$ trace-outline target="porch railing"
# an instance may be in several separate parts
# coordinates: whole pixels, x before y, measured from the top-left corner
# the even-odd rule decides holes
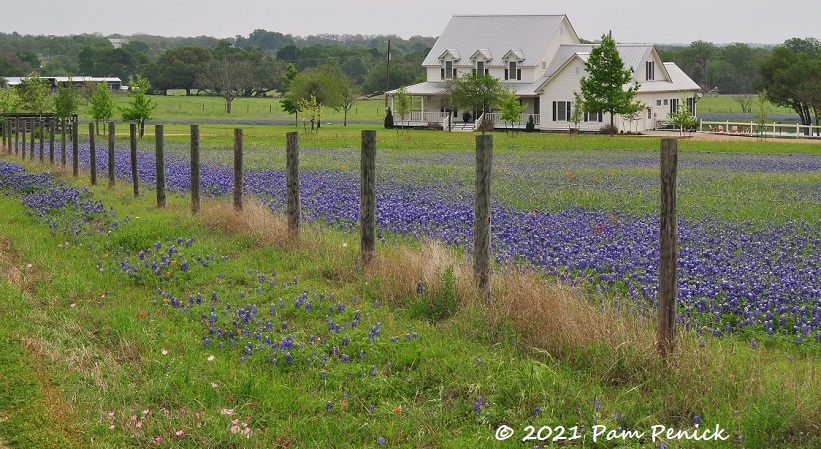
[[[448,116],[449,112],[433,112],[411,111],[405,120],[409,122],[422,123],[441,123]]]
[[[534,124],[538,127],[540,124],[540,114],[535,114],[524,113],[519,116],[519,121],[511,123],[512,122],[507,122],[507,126],[518,127],[524,127],[531,116],[532,116],[534,120]],[[494,126],[499,125],[505,125],[505,121],[501,119],[500,113],[488,113],[484,114],[485,120],[494,124]]]

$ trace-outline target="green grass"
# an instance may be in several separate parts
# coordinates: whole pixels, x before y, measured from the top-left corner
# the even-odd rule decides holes
[[[152,119],[159,122],[170,120],[184,121],[211,120],[294,121],[294,116],[288,114],[282,110],[279,98],[264,97],[260,98],[238,98],[232,101],[232,114],[225,113],[225,99],[215,96],[153,95],[148,98],[156,104]],[[353,107],[348,113],[348,121],[375,121],[381,123],[384,118],[384,99],[363,99],[354,103]],[[343,123],[343,111],[335,111],[331,108],[323,108],[322,123]],[[112,96],[117,107],[126,107],[131,98],[124,94]],[[79,113],[81,121],[91,120],[87,105],[80,107]],[[119,119],[119,112],[115,111],[115,119]]]
[[[751,350],[748,334],[715,339],[682,332],[675,362],[667,367],[657,361],[652,352],[652,323],[637,324],[634,332],[618,330],[632,322],[625,315],[607,325],[614,341],[587,342],[583,331],[562,350],[541,332],[555,322],[574,320],[573,311],[562,308],[499,316],[461,291],[458,271],[464,262],[455,254],[430,278],[421,297],[414,295],[419,266],[398,264],[402,246],[380,245],[377,257],[397,262],[396,272],[418,269],[399,295],[389,289],[402,273],[369,275],[357,265],[356,236],[325,230],[306,232],[304,245],[262,243],[252,235],[214,226],[212,221],[188,214],[187,198],[170,195],[168,209],[158,211],[150,193],[133,199],[130,186],[122,182],[113,192],[102,186],[90,189],[128,223],[114,232],[87,237],[50,236],[48,227],[25,214],[17,199],[0,197],[0,425],[0,440],[13,447],[155,447],[155,437],[173,447],[375,447],[380,436],[388,447],[534,447],[538,441],[521,442],[526,426],[580,426],[581,447],[658,447],[648,437],[654,424],[693,431],[693,417],[699,415],[704,429],[720,426],[730,438],[727,442],[667,441],[668,447],[821,447],[816,424],[821,421],[821,388],[818,353],[756,335],[759,349]],[[366,350],[366,361],[344,364],[333,358],[323,369],[319,362],[272,366],[261,354],[239,363],[237,352],[203,347],[199,312],[186,314],[165,305],[158,288],[186,302],[189,295],[214,293],[237,308],[247,303],[291,302],[305,290],[335,295],[349,308],[334,321],[350,321],[355,307],[364,314],[358,328],[349,332],[351,354]],[[470,177],[473,134],[379,131],[378,148],[398,151],[380,153],[380,168],[416,170],[421,179]],[[611,149],[613,155],[633,155],[637,149],[658,150],[659,138],[494,134],[500,167],[508,156],[562,160]],[[183,273],[176,270],[170,281],[128,279],[111,261],[118,252],[137,252],[169,237],[195,238],[194,246],[184,253],[227,259]],[[725,178],[682,170],[682,179],[699,178],[700,184],[692,187],[699,195],[738,191],[776,200],[778,183],[806,186],[821,182],[816,174],[789,177],[760,174]],[[333,169],[357,169],[360,126],[331,126],[300,136],[303,148],[338,149]],[[609,168],[574,172],[591,189],[563,188],[546,196],[554,205],[615,203],[639,209],[652,195],[601,194],[592,178],[608,176]],[[283,166],[284,126],[244,126],[250,166]],[[681,150],[772,153],[818,152],[817,145],[747,141],[736,143],[681,142]],[[301,342],[316,334],[337,342],[321,314],[311,316],[288,308],[282,315]],[[230,156],[232,125],[203,125],[203,145],[214,160]],[[591,425],[643,430],[645,438],[591,442]],[[276,272],[277,287],[259,296],[254,291],[258,284],[247,271]],[[522,190],[502,174],[494,184],[501,196],[518,197]],[[167,125],[167,139],[185,149],[187,126]],[[300,156],[305,168],[329,168],[327,160],[307,151]],[[817,207],[785,206],[788,215],[818,217]],[[503,424],[517,432],[507,442],[496,442],[493,433]],[[454,152],[468,162],[464,168],[439,162],[441,157]],[[584,308],[601,300],[574,292],[570,301]],[[770,216],[763,202],[739,213],[743,216]],[[685,193],[680,208],[694,210],[705,202]],[[403,167],[403,156],[427,156],[431,163]],[[507,284],[493,292],[500,305],[513,288]],[[383,336],[371,343],[366,334],[379,321]],[[652,170],[636,170],[622,175],[650,178]],[[474,403],[481,395],[489,405],[474,414]],[[548,182],[564,179],[564,173],[545,172]],[[64,180],[80,188],[86,181],[65,176]],[[532,293],[525,303],[536,303],[544,297]],[[241,422],[248,423],[249,439],[243,436]],[[139,145],[148,150],[154,144],[146,138]],[[404,340],[408,332],[418,332],[418,339]],[[366,372],[371,364],[378,368],[375,377]],[[239,433],[230,432],[236,418]]]
[[[150,195],[133,199],[127,184],[112,191],[96,186],[93,193],[131,222],[114,232],[77,241],[62,235],[51,237],[47,227],[26,216],[16,200],[0,197],[0,232],[3,236],[2,273],[11,273],[13,267],[25,275],[4,277],[0,283],[0,339],[4,348],[0,370],[4,386],[0,408],[0,436],[14,447],[154,447],[154,437],[174,447],[375,447],[378,437],[387,439],[386,447],[531,447],[520,442],[527,426],[579,426],[583,447],[657,447],[648,438],[653,424],[691,430],[693,417],[699,415],[705,429],[720,425],[731,440],[709,443],[709,447],[740,447],[772,447],[820,447],[816,427],[821,403],[817,355],[760,338],[758,350],[751,350],[747,335],[717,339],[681,334],[679,359],[670,368],[656,362],[652,351],[633,342],[578,344],[563,351],[544,349],[538,328],[524,328],[514,318],[495,322],[488,307],[472,304],[455,288],[453,271],[440,271],[428,285],[432,293],[418,303],[409,295],[393,301],[384,298],[389,278],[369,279],[356,268],[356,238],[322,230],[323,238],[301,247],[259,243],[249,235],[219,231],[187,213],[186,198],[171,196],[167,210],[157,210]],[[323,380],[316,365],[272,366],[261,355],[239,363],[237,353],[202,347],[199,317],[168,308],[155,293],[158,287],[184,300],[191,294],[213,292],[239,306],[238,290],[251,294],[250,302],[291,301],[304,290],[333,293],[344,302],[355,294],[364,316],[358,330],[351,332],[351,351],[366,350],[367,363],[329,364]],[[119,251],[137,251],[167,237],[195,237],[194,253],[228,257],[226,262],[174,276],[174,281],[130,280],[107,263]],[[327,335],[324,319],[290,311],[284,315],[296,336]],[[265,300],[252,295],[255,284],[247,270],[277,271],[277,284],[298,278],[296,286],[277,286]],[[641,430],[646,438],[592,443],[591,425]],[[494,430],[504,423],[516,431],[515,437],[503,443],[494,441]],[[249,423],[250,438],[231,432],[232,418]],[[382,323],[382,338],[371,344],[365,334],[377,321]],[[670,447],[705,447],[704,442],[666,441]],[[472,406],[480,395],[489,403],[477,417]],[[389,258],[402,248],[381,246],[378,257]],[[557,309],[540,320],[572,320]],[[408,325],[420,338],[407,342],[402,338]],[[372,364],[379,368],[376,377],[358,375]],[[369,305],[381,298],[383,306],[375,310]],[[401,343],[387,342],[395,334]],[[85,182],[68,178],[77,187]],[[453,312],[454,294],[459,305]]]
[[[699,113],[742,113],[740,104],[735,100],[734,95],[706,95],[699,100],[697,108]],[[771,105],[771,113],[776,114],[793,114],[797,115],[794,110],[781,106]]]

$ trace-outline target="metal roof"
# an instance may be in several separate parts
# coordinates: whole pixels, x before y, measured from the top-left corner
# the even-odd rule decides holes
[[[541,62],[541,58],[550,40],[555,35],[566,15],[457,15],[452,17],[439,38],[423,62],[423,66],[432,66],[441,65],[439,58],[447,49],[456,49],[463,55],[473,55],[479,49],[485,50],[494,58],[486,63],[492,66],[502,66],[505,62],[502,57],[514,49],[522,58],[519,64],[523,66],[536,66]],[[456,61],[456,65],[474,65],[470,60]],[[567,32],[574,33],[571,27]]]
[[[553,75],[560,69],[572,58],[577,55],[586,61],[589,54],[597,45],[589,44],[580,44],[572,45],[562,44],[545,73],[548,77]],[[652,51],[655,46],[646,44],[617,44],[617,49],[625,67],[633,67],[636,72],[642,68],[642,64],[646,60],[648,53]]]
[[[411,95],[442,95],[446,94],[446,82],[424,82],[404,87],[405,91]],[[395,89],[387,92],[390,96],[397,94],[399,90]]]
[[[664,66],[670,76],[671,81],[646,81],[642,82],[638,92],[652,92],[675,91],[698,91],[700,88],[698,84],[693,81],[690,77],[673,62],[664,62]]]
[[[84,82],[88,81],[93,82],[121,82],[120,78],[112,77],[99,77],[77,76],[73,77],[61,76],[42,76],[39,78],[48,79],[55,83],[67,82],[70,80],[74,82]],[[20,84],[25,77],[4,77],[7,81],[9,86],[15,86]]]

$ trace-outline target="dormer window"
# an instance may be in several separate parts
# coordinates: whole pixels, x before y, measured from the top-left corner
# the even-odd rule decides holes
[[[453,61],[449,60],[444,61],[444,66],[441,70],[441,79],[445,80],[446,79],[451,79],[457,77],[457,72],[453,65]]]
[[[518,66],[518,63],[524,60],[524,55],[521,49],[513,49],[506,54],[503,59],[506,63],[505,74],[504,80],[521,80],[521,70]]]
[[[646,79],[647,81],[651,81],[654,80],[654,61],[646,61],[646,65],[645,69]]]
[[[517,68],[517,61],[513,60],[508,61],[508,68],[505,69],[505,80],[521,80],[521,69]]]
[[[473,53],[470,59],[474,63],[473,73],[482,74],[488,74],[489,71],[486,66],[489,61],[492,60],[490,50],[486,49],[480,49]]]

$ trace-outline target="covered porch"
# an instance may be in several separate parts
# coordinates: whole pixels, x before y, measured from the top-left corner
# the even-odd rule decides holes
[[[540,126],[539,103],[539,97],[520,97],[526,111],[520,115],[519,120],[512,122],[506,122],[502,120],[499,112],[490,112],[482,115],[481,111],[451,110],[447,102],[447,94],[444,83],[425,82],[406,87],[405,91],[411,98],[411,108],[402,118],[396,110],[396,95],[400,91],[394,90],[387,92],[390,100],[389,106],[392,112],[395,125],[407,127],[431,127],[438,126],[447,131],[473,131],[478,130],[481,123],[492,123],[495,129],[525,129],[528,121],[532,116],[536,129]]]

